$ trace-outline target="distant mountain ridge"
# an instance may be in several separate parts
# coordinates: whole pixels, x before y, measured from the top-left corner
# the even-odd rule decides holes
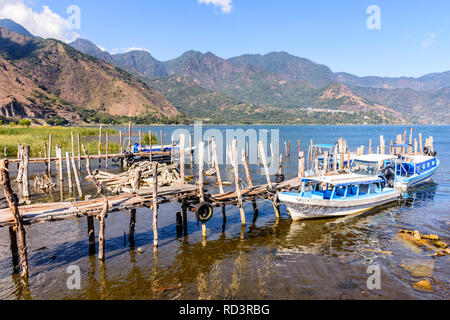
[[[37,114],[41,118],[47,114],[47,110],[54,106],[54,110],[60,107],[73,114],[81,110],[94,110],[98,114],[104,113],[110,115],[130,117],[176,118],[180,115],[174,106],[162,95],[156,90],[136,79],[124,71],[101,60],[82,53],[62,42],[50,39],[31,38],[0,27],[0,55],[2,59],[5,76],[13,77],[17,74],[17,81],[9,82],[10,88],[3,86],[4,90],[0,96],[0,110],[4,116],[8,116],[28,110],[25,114],[31,117]],[[41,108],[42,112],[38,114],[36,108]],[[34,108],[35,113],[31,112],[30,105]],[[12,105],[16,111],[10,111]]]
[[[20,34],[28,37],[33,38],[34,36],[25,28],[19,24],[10,19],[0,19],[0,27],[4,28],[9,30]]]
[[[87,39],[78,39],[69,45],[74,49],[58,41],[27,37],[27,41],[23,42],[19,34],[12,32],[4,39],[0,36],[0,53],[25,76],[30,78],[48,93],[63,100],[65,104],[115,115],[134,116],[149,115],[177,118],[183,115],[189,119],[210,119],[214,121],[243,121],[271,123],[314,123],[315,119],[323,123],[450,123],[450,72],[428,74],[418,78],[360,77],[343,72],[335,73],[327,66],[283,52],[273,52],[265,55],[248,54],[224,60],[210,52],[203,53],[191,50],[174,59],[167,61],[158,61],[148,51],[138,50],[112,55]],[[68,88],[74,85],[81,91],[76,94]],[[118,88],[114,84],[117,79],[123,83]],[[20,29],[20,25],[12,23],[11,28]]]

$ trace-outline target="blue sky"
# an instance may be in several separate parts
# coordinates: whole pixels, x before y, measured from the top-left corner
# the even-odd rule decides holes
[[[155,0],[151,1],[135,0],[14,0],[23,3],[37,13],[42,12],[44,6],[48,6],[51,12],[65,18],[69,16],[66,9],[70,5],[78,5],[81,10],[81,29],[74,31],[83,38],[87,38],[111,52],[122,52],[131,47],[148,49],[155,58],[162,60],[175,58],[187,50],[210,51],[223,58],[227,58],[247,53],[258,53],[263,54],[273,51],[283,51],[327,65],[335,72],[343,71],[359,75],[400,76],[418,76],[433,72],[450,71],[450,0],[415,1],[347,0],[332,1],[248,0]],[[381,11],[381,30],[368,30],[366,22],[370,15],[365,12],[370,5],[377,5]],[[0,0],[6,3],[13,0]]]

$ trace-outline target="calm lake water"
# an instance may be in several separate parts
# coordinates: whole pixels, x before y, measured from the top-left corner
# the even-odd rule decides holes
[[[177,239],[175,213],[181,209],[177,202],[161,205],[159,223],[160,246],[157,254],[153,252],[152,213],[147,209],[137,210],[136,247],[131,250],[127,241],[129,212],[110,214],[106,222],[106,262],[102,264],[88,254],[87,227],[85,218],[30,226],[26,227],[30,270],[28,286],[12,273],[12,268],[8,228],[0,228],[0,299],[449,299],[450,265],[449,257],[433,257],[433,252],[410,245],[397,237],[398,229],[412,229],[427,234],[437,234],[448,243],[450,239],[450,126],[415,126],[415,137],[421,131],[424,137],[432,136],[441,165],[432,183],[424,185],[410,193],[411,201],[401,204],[395,203],[358,216],[328,220],[291,222],[283,205],[280,220],[276,220],[271,202],[258,200],[259,216],[254,217],[251,203],[245,206],[247,227],[241,228],[239,210],[234,207],[227,207],[228,220],[224,227],[220,208],[207,224],[208,236],[207,242],[202,242],[200,226],[192,213],[188,213],[188,236]],[[247,126],[242,129],[279,129],[280,149],[284,149],[283,141],[292,141],[291,154],[297,155],[297,140],[301,139],[305,151],[311,138],[318,143],[334,143],[340,137],[346,138],[352,150],[361,145],[367,146],[371,138],[375,151],[381,133],[388,142],[410,127],[391,126]],[[69,274],[66,269],[74,264],[81,269],[81,290],[69,290],[66,284]],[[368,290],[366,283],[369,276],[367,268],[375,264],[381,268],[381,289]],[[164,131],[164,141],[169,143],[172,130],[184,128],[194,131],[191,127],[134,127],[146,132],[150,128],[155,132]],[[296,175],[298,157],[293,156],[284,163],[284,173],[288,179]],[[413,290],[412,284],[423,279],[429,279],[435,291],[431,293]],[[264,183],[265,179],[255,165],[250,167],[255,184]],[[233,181],[231,166],[222,166],[223,180]],[[215,128],[220,130],[240,128],[236,126],[204,126],[204,130]],[[215,178],[208,178],[208,192],[215,192]],[[31,165],[34,174],[43,170],[39,166]],[[196,167],[188,170],[188,174],[196,174]],[[86,181],[82,187],[93,189]],[[111,172],[119,172],[120,168],[112,167]],[[15,165],[11,166],[13,178]]]

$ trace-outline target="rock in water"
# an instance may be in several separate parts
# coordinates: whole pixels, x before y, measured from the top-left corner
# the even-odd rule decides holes
[[[422,280],[418,282],[413,284],[413,289],[426,292],[434,292],[434,291],[431,284],[429,280],[425,279],[427,280]]]

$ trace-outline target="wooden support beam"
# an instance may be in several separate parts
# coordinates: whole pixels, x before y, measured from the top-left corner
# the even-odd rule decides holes
[[[103,200],[103,205],[101,213],[97,217],[99,220],[100,227],[99,232],[99,240],[98,257],[99,261],[105,261],[105,231],[106,227],[105,222],[109,208],[108,200],[104,193],[101,183],[97,181],[91,170],[89,164],[87,167],[88,173],[93,182],[97,189],[97,194],[101,195]],[[89,156],[83,144],[82,148],[85,155],[87,159],[87,163],[89,163]]]
[[[301,178],[305,177],[305,160],[304,153],[303,151],[299,151],[299,160],[298,173],[298,177]]]
[[[199,186],[199,192],[200,202],[204,202],[204,175],[203,177],[204,163],[205,157],[204,153],[205,149],[205,144],[202,140],[199,144],[199,164],[198,162],[199,170],[199,178],[198,182]],[[205,240],[206,239],[207,233],[206,223],[202,223],[202,236]]]
[[[69,192],[71,195],[73,192],[72,175],[71,166],[70,161],[69,152],[66,152],[66,168],[68,180]]]
[[[240,211],[241,223],[242,225],[246,225],[245,213],[244,213],[242,196],[241,192],[239,174],[238,152],[237,149],[237,140],[236,137],[233,141],[232,147],[233,161],[233,165],[235,181],[236,192],[237,194],[238,206]]]
[[[164,131],[160,130],[160,137],[161,151],[165,150],[164,149],[163,136],[163,132]]]
[[[419,133],[419,149],[420,147],[419,153],[422,154],[423,154],[423,150],[424,150],[423,146],[422,137],[422,133]]]
[[[20,262],[22,269],[21,275],[24,279],[28,277],[28,261],[27,254],[26,235],[24,227],[23,220],[18,208],[18,200],[11,187],[10,176],[9,178],[8,161],[6,160],[0,160],[0,183],[2,186],[3,192],[6,199],[16,225],[16,232],[18,243]]]
[[[149,131],[149,151],[150,149],[149,153],[150,161],[153,161],[153,154],[152,147],[153,149],[152,142],[152,133],[150,129]]]
[[[132,148],[132,140],[131,142],[132,135],[131,122],[129,122],[128,129],[128,139],[129,137],[128,146],[128,152],[131,152]]]
[[[63,187],[63,164],[62,149],[60,146],[56,146],[56,155],[58,159],[58,169],[59,175],[60,189],[64,188]]]
[[[12,255],[13,272],[14,274],[19,273],[20,269],[20,266],[19,261],[20,263],[19,255],[19,251],[17,243],[17,239],[16,228],[10,225],[9,230],[10,244],[10,248]]]
[[[96,250],[95,237],[95,230],[94,217],[92,216],[87,216],[87,220],[88,236],[89,250],[89,254],[90,256],[95,255]]]
[[[328,173],[329,156],[328,151],[325,151],[324,155],[323,172],[323,173],[325,177]]]
[[[265,172],[266,179],[270,189],[273,189],[273,187],[272,183],[270,179],[269,171],[267,163],[267,160],[263,144],[262,140],[261,142],[260,140],[258,145],[259,149],[259,153],[261,157],[261,161],[262,160]]]
[[[243,149],[242,154],[242,161],[244,165],[244,169],[246,174],[247,182],[247,183],[250,188],[253,187],[253,183],[250,172],[248,164],[248,155]],[[256,214],[258,213],[258,209],[255,198],[252,199],[252,204],[254,211],[255,215]]]
[[[131,246],[129,247],[134,248],[135,244],[135,240],[134,235],[135,235],[136,215],[136,209],[131,209],[130,212],[129,234],[128,238],[130,245]],[[132,183],[133,183],[132,187],[135,191],[140,189],[141,181],[142,170],[136,170],[134,174],[133,180]]]
[[[216,145],[215,138],[212,138],[211,145],[212,143],[212,154],[214,165],[215,166],[217,183],[218,184],[220,193],[223,194],[224,190],[221,175],[220,168],[217,155],[217,149]],[[224,204],[221,205],[222,209],[223,223],[225,226],[227,220],[226,215],[226,209]]]
[[[181,238],[183,233],[183,218],[182,220],[181,212],[177,211],[179,212],[176,212],[176,230],[177,238]]]
[[[72,167],[74,175],[77,188],[77,192],[78,192],[79,199],[83,199],[83,194],[81,186],[80,178],[78,170],[76,169],[75,162],[75,158],[73,157],[72,156],[71,161]]]
[[[23,169],[22,176],[23,174],[22,183],[22,194],[25,201],[27,202],[31,199],[30,198],[29,177],[29,172],[28,168],[29,166],[29,162],[30,146],[24,146],[22,152],[22,159]]]
[[[49,134],[49,138],[48,151],[48,174],[50,178],[51,176],[51,162],[52,156],[51,158],[52,146],[52,134]]]
[[[179,153],[180,161],[180,169],[181,183],[184,184],[185,184],[185,136],[186,135],[182,134],[180,136],[180,149]]]
[[[152,207],[153,213],[153,225],[154,241],[154,245],[153,243],[155,250],[158,246],[158,201],[157,197],[158,187],[158,162],[154,162],[152,163],[153,175],[153,203]]]
[[[109,167],[109,133],[110,132],[106,131],[106,142],[105,159],[105,166],[107,170]]]
[[[78,164],[77,162],[78,166],[78,170],[80,173],[81,169],[81,142],[80,135],[78,132],[77,137],[77,150]]]
[[[99,157],[98,162],[99,160],[99,168],[101,168],[101,157],[102,153],[101,153],[102,137],[102,125],[100,125],[99,130],[98,148],[98,153]]]

